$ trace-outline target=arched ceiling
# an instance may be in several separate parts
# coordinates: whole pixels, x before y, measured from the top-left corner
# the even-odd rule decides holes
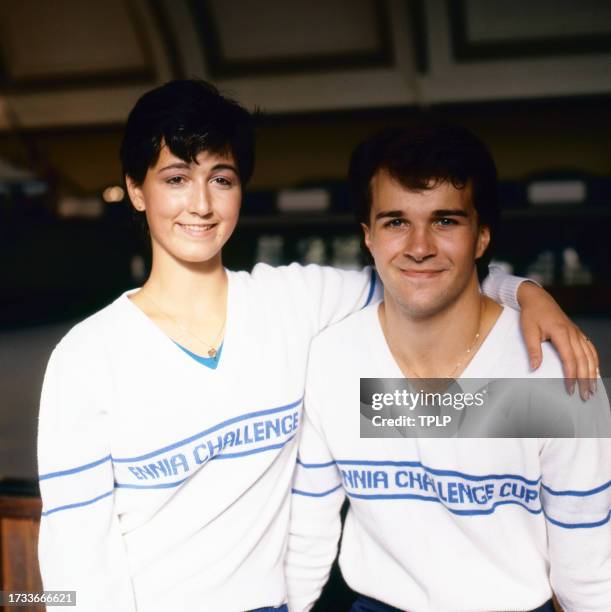
[[[271,113],[336,110],[503,98],[611,93],[611,7],[604,0],[539,0],[527,33],[507,14],[508,3],[500,0],[180,0],[23,0],[0,2],[0,129],[120,124],[138,96],[146,90],[171,78],[192,77],[208,78],[249,106],[259,106]],[[526,0],[512,0],[511,7],[520,13],[521,24],[531,5]],[[554,22],[551,6],[559,1],[563,4],[562,18]]]

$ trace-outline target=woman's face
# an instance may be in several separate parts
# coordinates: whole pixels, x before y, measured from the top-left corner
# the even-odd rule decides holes
[[[154,259],[165,256],[187,263],[220,262],[221,249],[234,231],[238,219],[242,192],[236,164],[231,154],[226,155],[203,151],[196,156],[196,163],[188,163],[174,155],[164,144],[156,164],[149,168],[142,184],[137,186],[127,176],[127,182],[130,198],[135,208],[145,212],[152,242]]]

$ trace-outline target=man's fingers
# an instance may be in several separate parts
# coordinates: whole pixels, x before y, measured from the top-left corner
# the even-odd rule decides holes
[[[575,386],[575,381],[577,374],[577,359],[570,338],[568,326],[557,326],[549,338],[554,346],[559,355],[562,362],[565,379],[565,385],[568,393],[573,394]]]
[[[579,337],[588,361],[588,377],[590,380],[590,390],[592,394],[596,392],[597,382],[596,380],[599,374],[599,359],[597,351],[594,345],[588,337],[579,332]]]
[[[588,354],[586,353],[585,340],[583,340],[583,335],[578,329],[574,329],[569,334],[571,345],[575,354],[577,363],[577,376],[580,396],[584,402],[590,398],[590,374]]]
[[[522,322],[522,330],[524,339],[528,352],[531,370],[535,370],[541,365],[542,357],[541,340],[542,342],[541,332],[538,326],[533,323],[526,323]]]

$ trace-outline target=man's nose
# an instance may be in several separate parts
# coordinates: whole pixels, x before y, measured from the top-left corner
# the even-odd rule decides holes
[[[434,238],[429,227],[413,227],[407,234],[403,252],[405,256],[417,262],[420,262],[436,254],[436,250]]]

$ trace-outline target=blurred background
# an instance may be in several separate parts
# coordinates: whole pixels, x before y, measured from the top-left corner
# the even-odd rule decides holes
[[[133,223],[122,185],[118,151],[126,115],[142,92],[173,78],[205,77],[251,109],[260,108],[256,170],[244,203],[241,224],[225,251],[227,267],[249,269],[258,261],[279,264],[296,260],[352,267],[360,266],[359,233],[351,214],[344,181],[350,151],[359,141],[386,125],[411,124],[424,115],[458,122],[475,131],[490,147],[499,168],[504,221],[496,256],[511,271],[541,281],[592,338],[602,354],[602,374],[611,374],[611,29],[611,3],[605,0],[310,0],[2,0],[0,6],[0,474],[5,489],[35,489],[34,437],[37,405],[44,368],[52,347],[71,325],[145,279],[150,259],[146,241]]]

